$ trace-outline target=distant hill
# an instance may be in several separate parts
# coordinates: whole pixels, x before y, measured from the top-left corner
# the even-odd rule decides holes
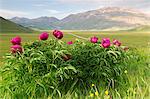
[[[10,20],[14,22],[22,25],[28,27],[32,28],[45,29],[53,29],[58,27],[54,24],[60,20],[54,17],[41,17],[33,19],[23,18],[15,17],[11,19]]]
[[[15,33],[13,32],[17,33],[15,32],[22,32],[27,33],[32,32],[34,31],[28,28],[29,27],[24,27],[15,23],[8,20],[2,17],[0,17],[0,33],[7,32]]]
[[[34,19],[21,18],[17,17],[10,19],[12,21],[16,23],[20,24],[24,26],[36,28],[45,29],[57,29],[76,30],[108,30],[115,29],[117,30],[124,29],[126,30],[131,29],[145,25],[150,25],[150,16],[147,15],[137,10],[133,9],[126,8],[112,7],[107,7],[99,9],[88,11],[86,12],[74,14],[72,14],[60,20],[54,17],[42,17]]]
[[[150,31],[150,26],[139,26],[141,27],[137,27],[133,29],[128,30],[130,31]]]

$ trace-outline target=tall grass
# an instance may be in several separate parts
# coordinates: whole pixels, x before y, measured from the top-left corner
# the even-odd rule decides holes
[[[78,80],[69,80],[74,79],[75,75],[78,71],[73,66],[67,66],[68,63],[70,64],[73,62],[75,64],[83,58],[85,62],[84,58],[80,52],[88,51],[88,48],[82,48],[85,44],[81,46],[77,47],[78,49],[76,53],[76,48],[70,52],[68,52],[80,56],[75,58],[71,63],[67,62],[62,61],[59,55],[66,52],[63,46],[58,43],[57,45],[55,41],[50,41],[50,43],[47,43],[51,46],[46,47],[44,42],[40,43],[36,42],[30,45],[26,45],[25,48],[27,48],[25,53],[24,53],[23,57],[17,56],[17,58],[11,56],[7,57],[10,59],[6,63],[5,68],[5,72],[2,66],[0,73],[2,77],[0,81],[0,98],[8,99],[13,97],[18,98],[28,98],[32,99],[39,98],[45,99],[49,98],[58,99],[76,99],[83,98],[81,99],[90,98],[107,99],[111,98],[116,99],[143,99],[149,98],[150,86],[149,82],[150,80],[150,72],[149,74],[150,67],[150,63],[148,53],[149,55],[148,49],[140,50],[134,49],[130,49],[129,53],[129,60],[119,66],[125,67],[124,71],[120,71],[124,74],[119,77],[119,75],[117,79],[119,82],[119,87],[113,87],[114,83],[111,82],[108,86],[105,86],[103,79],[97,82],[96,76],[91,82],[91,78],[86,82],[90,82],[86,86],[85,79],[78,82]],[[55,68],[59,68],[54,72],[46,73],[45,67],[41,68],[40,64],[45,64],[42,66],[49,66],[55,70]],[[105,52],[106,51],[102,49],[90,44],[90,45],[84,47],[94,47],[95,51],[99,49]],[[35,72],[32,68],[31,64],[36,66],[37,70]],[[58,83],[61,79],[65,79],[65,82]],[[51,47],[52,45],[53,50],[49,51],[47,49]],[[54,78],[55,72],[59,80]],[[86,73],[85,77],[88,78],[88,72],[83,72]],[[40,46],[40,50],[37,50],[36,46]],[[128,79],[122,79],[123,75]],[[47,65],[52,62],[56,64]],[[31,59],[27,59],[30,54]],[[90,57],[87,53],[86,58]],[[86,71],[86,67],[82,69]],[[108,95],[104,92],[108,91]],[[20,79],[15,78],[20,76]],[[60,51],[59,48],[63,48]],[[46,54],[46,60],[44,58]],[[46,92],[50,90],[52,92]],[[40,71],[38,71],[38,66],[39,68]],[[84,64],[89,64],[87,62]],[[116,66],[118,65],[113,64]],[[66,48],[69,49],[69,47]],[[111,60],[106,61],[112,61]],[[97,94],[94,93],[97,92]],[[112,68],[113,69],[116,67]],[[81,76],[76,76],[79,77]]]
[[[120,83],[123,85],[127,85],[122,87],[117,88],[107,88],[101,84],[101,80],[99,83],[92,82],[95,84],[93,88],[92,85],[89,85],[89,89],[85,88],[84,89],[85,93],[81,90],[75,87],[76,82],[73,83],[69,89],[65,94],[60,93],[57,89],[53,92],[54,93],[49,95],[43,94],[36,94],[43,97],[41,98],[43,99],[47,99],[47,97],[50,99],[92,99],[90,98],[105,99],[109,98],[118,99],[150,99],[150,71],[150,49],[148,48],[147,48],[150,36],[149,33],[99,33],[90,33],[92,32],[81,33],[77,30],[75,34],[80,35],[87,38],[94,35],[100,37],[100,38],[105,37],[110,37],[111,39],[116,38],[122,41],[125,45],[129,45],[130,47],[135,48],[135,47],[138,49],[131,51],[133,52],[135,56],[133,56],[132,60],[128,61],[127,65],[126,63],[125,65],[129,68],[126,68],[127,72],[124,73],[127,77],[127,83]],[[0,60],[4,54],[9,51],[10,44],[9,40],[13,37],[17,35],[23,36],[24,42],[33,41],[37,39],[38,38],[38,34],[12,34],[7,33],[3,34],[0,34]],[[13,90],[10,90],[8,86],[4,87],[9,91],[4,93],[4,90],[2,90],[2,84],[3,82],[3,86],[8,83],[3,81],[0,73],[0,98],[3,99],[12,99],[11,95],[12,97]],[[31,97],[28,97],[23,94],[15,98],[21,99],[30,98],[30,99],[34,98],[34,97],[36,90],[36,85],[31,82],[21,87],[26,87],[26,93],[29,93],[30,90],[34,90],[32,92]],[[74,38],[69,34],[65,34],[66,38],[62,40],[66,41],[69,41],[76,38]],[[39,88],[40,86],[40,91],[44,93],[47,90],[45,90],[43,85],[39,83],[40,81],[39,79],[38,86]],[[95,92],[93,91],[98,91],[98,96],[95,96],[91,97],[90,94]],[[105,91],[108,89],[109,95],[105,95]],[[4,63],[0,62],[1,69],[3,67]],[[7,76],[10,76],[10,73],[6,73]],[[56,95],[57,93],[57,97],[53,97]],[[68,32],[72,32],[74,31],[70,31]],[[12,83],[14,83],[13,80]],[[17,91],[20,92],[20,90]]]

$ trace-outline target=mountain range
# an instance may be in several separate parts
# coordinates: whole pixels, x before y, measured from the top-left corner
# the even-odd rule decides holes
[[[42,29],[55,29],[74,30],[112,30],[110,29],[117,30],[124,30],[136,28],[142,26],[150,26],[150,16],[138,10],[126,8],[112,7],[107,7],[99,9],[88,11],[82,13],[72,14],[62,19],[58,19],[54,17],[46,17],[48,16],[31,19],[18,17],[15,17],[9,20],[26,27]]]

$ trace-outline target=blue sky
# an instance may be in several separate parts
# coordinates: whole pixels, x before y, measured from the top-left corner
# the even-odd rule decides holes
[[[2,16],[6,18],[11,18],[16,16],[21,17],[34,18],[42,16],[47,16],[51,17],[52,16],[56,17],[60,19],[63,18],[68,15],[71,14],[77,13],[90,10],[97,9],[104,7],[109,7],[113,6],[118,7],[127,7],[141,10],[142,11],[148,13],[150,13],[150,0],[0,0],[0,16]]]

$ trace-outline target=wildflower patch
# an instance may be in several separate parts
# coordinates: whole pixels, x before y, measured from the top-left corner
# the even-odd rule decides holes
[[[73,91],[77,89],[86,94],[90,94],[86,90],[91,90],[91,83],[93,88],[97,85],[101,85],[104,89],[115,88],[122,86],[127,86],[123,84],[128,81],[126,75],[127,73],[127,63],[130,56],[128,48],[121,45],[121,42],[115,39],[111,42],[109,38],[103,38],[99,41],[98,37],[93,36],[87,41],[82,41],[78,40],[74,41],[64,42],[60,40],[64,37],[63,32],[58,30],[54,30],[53,34],[56,39],[49,39],[49,34],[46,32],[41,33],[39,36],[39,40],[21,45],[21,37],[16,37],[11,40],[12,45],[11,49],[11,53],[6,56],[6,60],[5,65],[1,70],[2,78],[5,82],[1,87],[4,93],[8,93],[13,97],[17,97],[21,96],[28,97],[41,98],[44,94],[44,97],[55,96],[60,96],[67,93],[69,91]],[[99,96],[99,91],[98,90],[91,92],[90,96]],[[107,95],[109,94],[108,91],[103,92]]]

